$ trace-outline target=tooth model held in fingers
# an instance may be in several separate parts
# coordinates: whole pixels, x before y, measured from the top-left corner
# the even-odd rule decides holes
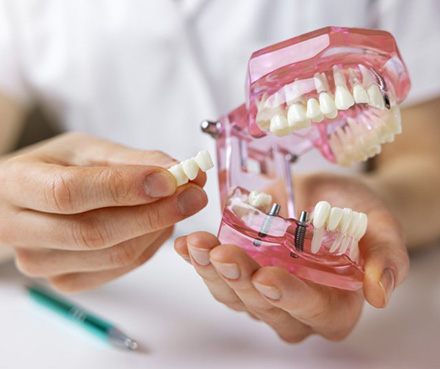
[[[273,200],[272,201],[272,196],[266,193],[262,192],[255,191],[251,191],[249,194],[248,199],[248,203],[254,207],[264,212],[267,212],[270,208],[272,204]]]
[[[208,151],[204,150],[198,153],[194,158],[188,159],[177,164],[173,166],[168,169],[171,174],[175,177],[178,186],[185,184],[190,180],[194,180],[197,176],[200,169],[204,172],[210,169],[214,166],[212,159]]]

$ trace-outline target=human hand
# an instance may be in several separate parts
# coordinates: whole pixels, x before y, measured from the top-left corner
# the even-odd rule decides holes
[[[74,291],[92,288],[126,273],[148,260],[171,234],[175,223],[198,212],[207,204],[207,197],[202,188],[207,177],[201,172],[194,182],[177,188],[175,179],[165,168],[175,164],[175,160],[162,152],[137,150],[82,134],[70,133],[28,148],[3,159],[0,163],[0,244],[12,246],[15,250],[17,267],[26,275],[47,278],[52,285],[61,290]]]
[[[365,299],[372,305],[379,308],[386,306],[394,289],[405,278],[409,266],[407,253],[401,230],[396,220],[376,194],[359,179],[329,174],[316,174],[298,178],[295,182],[296,188],[297,208],[301,210],[311,209],[319,200],[328,200],[333,206],[345,207],[364,212],[368,215],[369,226],[367,232],[360,242],[360,251],[365,259],[365,277],[362,291],[346,291],[319,285],[300,279],[277,267],[261,267],[240,248],[233,245],[221,245],[217,238],[207,232],[198,232],[179,238],[175,241],[175,250],[186,260],[192,264],[207,286],[214,298],[234,310],[246,312],[271,326],[282,339],[288,342],[299,342],[312,334],[317,334],[331,340],[341,340],[350,333],[358,320]]]

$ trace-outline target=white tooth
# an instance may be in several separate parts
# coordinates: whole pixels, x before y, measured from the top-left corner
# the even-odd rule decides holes
[[[287,117],[289,126],[294,129],[299,129],[306,128],[310,126],[310,121],[306,116],[306,110],[302,103],[294,103],[293,104],[289,106]]]
[[[342,218],[343,214],[343,210],[340,208],[336,207],[332,207],[330,211],[329,218],[328,216],[327,229],[329,231],[334,231],[337,227]]]
[[[359,64],[358,67],[361,73],[362,77],[362,82],[364,86],[370,86],[370,85],[375,83],[375,79],[376,80],[373,74],[368,68],[361,64]]]
[[[314,76],[314,81],[315,87],[318,93],[318,94],[322,92],[328,91],[329,89],[327,78],[325,74],[323,73],[316,73]]]
[[[343,210],[343,214],[341,220],[339,224],[339,228],[341,233],[346,234],[350,225],[351,220],[353,211],[352,210],[348,208],[344,208]]]
[[[296,81],[284,86],[284,88],[283,88],[287,104],[290,104],[300,98],[301,98],[302,94],[302,90],[301,85],[302,81]]]
[[[357,243],[358,242],[353,242],[355,243],[351,246],[350,251],[349,258],[353,261],[357,262],[359,257],[359,247]]]
[[[379,109],[385,109],[384,99],[381,92],[379,88],[376,84],[372,84],[367,90],[369,98],[369,103],[370,105]]]
[[[287,135],[290,131],[287,120],[285,116],[281,114],[276,114],[271,118],[270,125],[270,131],[276,135],[279,136],[283,136]]]
[[[328,93],[324,92],[321,92],[319,96],[319,103],[321,111],[325,116],[331,119],[334,119],[337,115],[337,109],[334,100]]]
[[[315,228],[313,232],[312,240],[311,245],[311,252],[314,254],[316,254],[319,250],[320,249],[324,234],[325,231],[324,228]]]
[[[401,134],[402,132],[401,118],[400,109],[397,105],[390,110],[389,117],[385,125],[394,134]]]
[[[315,122],[319,122],[323,120],[324,118],[322,112],[321,112],[318,100],[314,98],[310,98],[307,102],[307,109],[306,114],[307,118]]]
[[[348,236],[354,237],[356,231],[359,225],[360,220],[361,216],[361,213],[354,211],[352,213],[352,217],[349,228],[348,228],[347,232],[346,232]]]
[[[268,209],[272,204],[272,196],[266,193],[262,192],[255,191],[251,191],[249,194],[248,199],[248,203],[256,208],[257,208],[263,211],[267,211]]]
[[[187,159],[180,164],[182,164],[182,168],[185,174],[189,179],[189,180],[193,180],[196,178],[199,171],[199,167],[194,159]]]
[[[341,233],[338,234],[338,235],[331,246],[329,251],[330,253],[334,253],[340,246],[343,238],[343,234]]]
[[[348,89],[344,86],[336,86],[335,95],[335,104],[338,110],[346,110],[350,108],[350,107],[354,105],[354,100]]]
[[[356,104],[364,103],[369,103],[369,99],[368,94],[364,87],[358,83],[353,86],[353,96]]]
[[[212,159],[211,156],[207,150],[202,150],[204,151],[201,151],[196,155],[194,159],[201,170],[204,172],[214,167],[214,164]]]
[[[338,254],[345,254],[350,244],[350,242],[352,239],[352,238],[347,236],[343,236],[343,237],[340,248],[339,247]]]
[[[184,171],[181,163],[179,163],[169,168],[168,171],[175,177],[177,184],[177,186],[180,186],[187,183],[188,182],[188,178],[185,173]]]
[[[323,228],[328,218],[330,212],[331,206],[328,202],[324,201],[319,201],[315,206],[313,213],[313,226],[316,228]]]
[[[360,215],[357,229],[356,229],[354,237],[356,240],[360,240],[364,235],[366,232],[368,224],[368,218],[366,214],[364,213],[360,213]]]

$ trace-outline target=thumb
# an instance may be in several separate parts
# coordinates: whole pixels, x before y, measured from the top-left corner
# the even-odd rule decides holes
[[[362,239],[360,247],[365,258],[364,295],[367,301],[373,306],[377,308],[382,308],[387,305],[395,288],[404,280],[408,272],[409,266],[409,259],[403,235],[400,226],[393,216],[386,210],[374,211],[369,214],[369,222],[368,231]]]

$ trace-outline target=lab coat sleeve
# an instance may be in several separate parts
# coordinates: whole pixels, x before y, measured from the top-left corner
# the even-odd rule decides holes
[[[407,101],[408,104],[413,104],[434,98],[440,96],[440,1],[436,0],[377,0],[377,27],[390,31],[396,37],[400,50],[409,70],[412,83],[412,88]]]
[[[31,99],[29,89],[27,88],[20,58],[20,48],[18,31],[19,27],[14,21],[14,14],[12,10],[13,0],[0,0],[0,92],[12,98],[23,105],[29,105]]]

